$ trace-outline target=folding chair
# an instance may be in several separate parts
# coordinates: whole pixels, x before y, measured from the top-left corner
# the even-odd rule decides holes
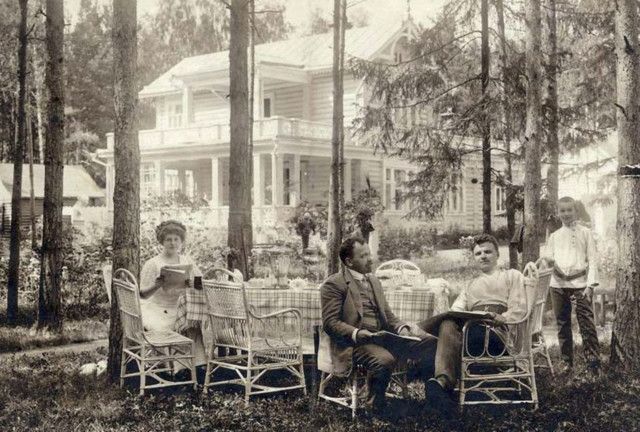
[[[118,302],[123,330],[123,340],[120,382],[120,386],[124,386],[124,378],[135,376],[140,376],[140,395],[144,395],[145,389],[161,388],[179,385],[192,385],[195,391],[197,385],[194,361],[195,344],[191,339],[172,331],[144,331],[139,300],[138,287],[135,277],[126,269],[118,269],[114,274],[113,283]],[[158,374],[167,373],[173,375],[173,363],[178,363],[191,371],[191,379],[184,381],[170,381]],[[126,367],[130,362],[135,362],[138,368],[136,372],[126,373]],[[153,384],[148,384],[149,379],[154,380]]]

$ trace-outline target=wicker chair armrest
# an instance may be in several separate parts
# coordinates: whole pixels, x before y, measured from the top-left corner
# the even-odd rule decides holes
[[[258,320],[262,320],[277,317],[288,313],[292,313],[297,319],[301,321],[302,315],[301,317],[301,312],[297,309],[293,308],[283,309],[278,311],[263,315],[257,315],[254,311],[252,307],[249,311],[252,318]]]

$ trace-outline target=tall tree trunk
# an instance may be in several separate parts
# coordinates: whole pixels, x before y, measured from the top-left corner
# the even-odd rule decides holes
[[[33,134],[33,128],[31,112],[31,104],[29,104],[29,108],[27,110],[27,139],[29,163],[29,180],[30,202],[30,216],[31,238],[31,249],[35,251],[37,247],[35,204],[34,183],[34,169],[33,167],[34,163]]]
[[[613,327],[611,350],[611,362],[615,367],[628,370],[640,371],[640,271],[640,251],[637,246],[640,242],[640,176],[636,167],[634,176],[618,176],[617,221],[618,262],[615,299],[616,311]],[[638,6],[635,0],[620,0],[615,3],[615,46],[617,61],[617,101],[618,157],[619,169],[623,171],[630,165],[637,165],[640,160],[640,110],[638,104],[640,97],[640,62],[639,58],[640,46],[638,39],[639,30]]]
[[[129,270],[138,280],[140,268],[139,244],[140,232],[140,155],[138,141],[137,57],[137,10],[135,1],[125,0],[113,0],[113,25],[112,34],[114,62],[114,104],[115,108],[114,151],[114,165],[115,171],[113,201],[114,206],[113,233],[113,271],[122,268]],[[122,329],[117,296],[113,287],[110,316],[109,347],[107,377],[112,384],[119,380],[122,343]]]
[[[10,256],[8,274],[7,301],[7,319],[9,323],[14,323],[18,312],[18,291],[20,282],[19,277],[21,232],[20,234],[21,210],[23,151],[26,130],[25,123],[26,69],[28,41],[27,28],[28,0],[20,0],[19,4],[20,8],[18,65],[18,76],[19,84],[17,122],[17,137],[13,151],[13,174],[11,220]]]
[[[342,240],[342,232],[343,224],[342,215],[344,215],[345,199],[345,187],[350,187],[350,185],[345,185],[345,181],[344,174],[345,170],[344,145],[344,124],[340,129],[339,163],[339,182],[340,180],[339,193],[340,191],[338,202],[341,228],[340,233],[340,240]],[[344,67],[345,45],[345,36],[347,24],[346,4],[346,0],[341,0],[340,38],[340,46],[339,76],[339,80],[341,88],[341,94],[344,94],[343,84],[344,82]]]
[[[501,97],[501,115],[504,125],[502,131],[502,137],[505,149],[505,158],[506,170],[505,174],[506,206],[506,215],[508,235],[509,239],[513,239],[515,232],[515,217],[516,213],[515,204],[515,189],[513,185],[511,146],[512,133],[511,132],[511,119],[508,98],[508,91],[509,87],[508,78],[508,67],[507,44],[504,17],[504,7],[503,0],[496,0],[497,24],[501,50],[501,78],[503,90]],[[518,268],[518,253],[516,244],[509,242],[509,267],[514,269]]]
[[[333,31],[333,117],[330,192],[328,219],[327,254],[327,275],[335,273],[339,270],[339,248],[341,243],[342,231],[340,208],[341,187],[343,183],[341,176],[341,150],[343,134],[343,82],[341,72],[341,40],[342,4],[341,0],[334,0]]]
[[[526,42],[526,73],[528,85],[526,100],[526,125],[525,148],[524,215],[525,229],[523,247],[523,265],[531,261],[536,261],[539,256],[540,208],[541,175],[540,166],[540,150],[543,137],[542,123],[541,88],[542,73],[541,68],[541,17],[540,0],[528,0],[525,4]]]
[[[249,41],[249,70],[250,68],[248,89],[249,93],[249,100],[248,104],[249,114],[248,137],[249,155],[253,156],[253,132],[255,117],[255,37],[256,33],[255,22],[255,0],[250,0],[249,3],[250,24]],[[254,175],[253,167],[253,163],[250,163],[251,180]],[[252,199],[252,205],[255,204]]]
[[[488,5],[488,0],[481,0],[481,24],[482,28],[481,45],[481,84],[483,104],[482,109],[482,154],[483,176],[482,188],[483,200],[482,213],[483,211],[483,231],[486,233],[492,233],[491,220],[491,188],[492,184],[491,179],[491,158],[490,135],[490,125],[491,117],[489,113],[489,97],[488,93],[490,57],[489,44]]]
[[[49,97],[47,115],[48,131],[45,152],[45,184],[43,208],[43,236],[41,254],[41,266],[38,309],[38,329],[46,328],[55,331],[62,331],[61,289],[63,260],[62,243],[63,172],[64,134],[64,86],[63,82],[64,70],[63,66],[64,52],[64,17],[63,0],[46,0],[46,36],[47,64],[45,80]]]
[[[252,163],[252,157],[247,144],[249,140],[248,128],[249,112],[248,101],[248,58],[247,53],[249,33],[249,5],[247,0],[232,0],[231,9],[230,33],[231,33],[229,54],[230,64],[230,172],[235,174],[229,176],[229,188],[228,246],[234,251],[229,256],[228,264],[230,269],[238,268],[243,274],[245,278],[249,278],[249,259],[252,247]]]
[[[558,108],[558,102],[557,79],[558,67],[556,17],[556,0],[546,0],[546,16],[547,26],[545,49],[548,53],[548,59],[546,67],[547,83],[547,98],[546,103],[548,127],[547,128],[547,149],[549,156],[549,167],[547,173],[546,185],[548,198],[551,204],[551,208],[555,209],[558,198],[559,180],[559,151],[558,128],[559,119]],[[545,226],[547,226],[549,221],[545,221]]]
[[[43,85],[43,79],[42,62],[35,58],[33,62],[34,74],[35,97],[36,107],[37,128],[39,163],[43,163],[44,159],[44,139],[45,134],[44,127],[44,109],[43,102],[44,98]]]

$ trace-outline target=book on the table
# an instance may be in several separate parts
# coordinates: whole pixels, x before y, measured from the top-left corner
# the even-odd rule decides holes
[[[166,265],[161,268],[161,274],[164,279],[164,288],[185,288],[185,281],[189,279],[192,271],[192,264],[183,264],[181,265]]]
[[[393,333],[382,330],[384,331],[379,331],[373,334],[372,338],[372,342],[379,345],[385,345],[392,344],[399,341],[421,341],[421,338],[414,336],[406,336]]]

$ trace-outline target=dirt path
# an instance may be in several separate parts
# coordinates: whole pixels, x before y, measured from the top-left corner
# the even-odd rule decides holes
[[[6,353],[0,354],[0,360],[13,359],[24,356],[31,356],[45,354],[53,354],[76,353],[94,350],[101,347],[107,347],[108,343],[108,339],[100,339],[94,341],[64,345],[33,349],[22,351]]]

